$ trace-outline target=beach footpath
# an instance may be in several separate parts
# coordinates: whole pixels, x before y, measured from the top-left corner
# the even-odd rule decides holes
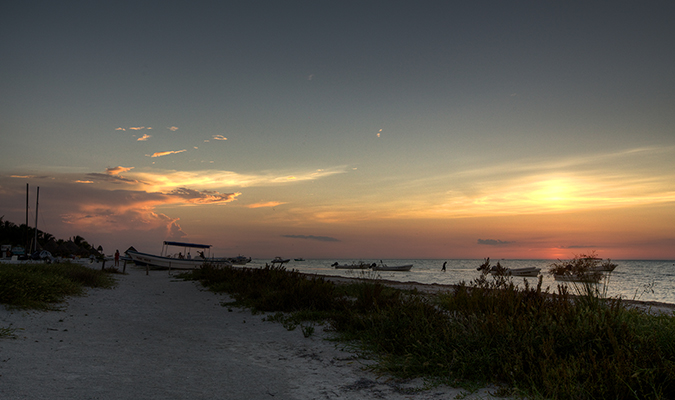
[[[367,361],[355,359],[354,354],[338,349],[319,325],[308,339],[299,328],[289,331],[278,323],[263,321],[264,315],[252,315],[249,311],[221,306],[229,297],[208,292],[194,282],[176,279],[166,271],[147,271],[127,266],[127,275],[118,275],[119,285],[114,289],[89,289],[86,296],[69,298],[60,311],[9,310],[0,305],[0,327],[15,329],[15,338],[0,338],[0,399],[335,399],[385,398],[390,399],[419,399],[490,398],[487,388],[468,395],[465,390],[442,386],[420,391],[409,390],[423,386],[423,381],[399,382],[362,370]]]

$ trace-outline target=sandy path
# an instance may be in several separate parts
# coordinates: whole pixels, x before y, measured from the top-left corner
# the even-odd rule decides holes
[[[19,328],[16,339],[0,339],[0,399],[339,399],[385,398],[390,399],[452,399],[465,391],[444,387],[413,393],[400,392],[399,387],[414,387],[422,382],[396,383],[361,369],[362,364],[352,358],[352,354],[336,349],[333,343],[323,340],[327,336],[319,326],[311,338],[305,338],[301,330],[287,331],[281,324],[262,321],[263,316],[236,309],[229,311],[219,303],[229,298],[205,291],[195,283],[175,280],[165,272],[153,271],[146,277],[145,270],[131,267],[128,275],[119,276],[119,286],[112,290],[90,290],[87,296],[70,299],[62,312],[9,311],[0,305],[0,327]],[[489,398],[485,389],[466,398]]]

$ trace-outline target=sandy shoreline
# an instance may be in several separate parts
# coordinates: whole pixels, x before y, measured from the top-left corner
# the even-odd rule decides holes
[[[43,312],[10,310],[0,307],[0,327],[17,328],[16,339],[0,339],[0,399],[361,399],[366,398],[409,399],[452,399],[466,391],[445,386],[412,393],[400,389],[420,387],[423,381],[397,382],[362,370],[364,360],[355,360],[353,354],[337,349],[318,325],[310,338],[305,338],[300,328],[288,332],[281,324],[262,321],[263,316],[236,309],[230,311],[219,304],[229,298],[203,290],[197,283],[175,280],[165,271],[152,271],[147,277],[144,269],[127,266],[128,275],[119,275],[119,286],[114,290],[90,289],[87,296],[70,298],[62,311]],[[486,388],[464,398],[490,398]]]

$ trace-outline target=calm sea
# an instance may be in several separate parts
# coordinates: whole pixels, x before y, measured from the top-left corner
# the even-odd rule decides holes
[[[607,292],[609,296],[630,300],[653,301],[675,304],[675,261],[640,261],[632,260],[620,261],[611,260],[619,266],[609,275]],[[370,277],[377,277],[388,280],[433,284],[456,284],[462,281],[467,283],[481,275],[476,269],[484,260],[436,260],[422,259],[402,260],[382,259],[388,265],[414,264],[410,272],[365,272]],[[362,261],[349,259],[337,260],[319,260],[310,259],[303,261],[291,261],[284,265],[288,270],[294,269],[306,273],[351,277],[359,277],[363,272],[359,270],[338,270],[330,266],[336,261],[343,264]],[[508,268],[537,267],[542,269],[543,281],[543,288],[550,287],[550,291],[555,291],[559,283],[548,272],[548,266],[555,260],[499,260],[502,266]],[[246,266],[253,267],[263,267],[272,260],[254,259]],[[525,279],[532,285],[536,285],[537,278],[516,278],[513,281],[517,283]],[[446,272],[441,272],[443,261],[447,261]],[[362,260],[369,263],[381,261],[379,260]],[[491,263],[496,264],[496,259]]]

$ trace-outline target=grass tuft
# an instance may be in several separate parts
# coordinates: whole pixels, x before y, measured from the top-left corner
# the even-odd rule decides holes
[[[61,264],[0,264],[0,303],[13,307],[36,309],[53,309],[67,297],[83,295],[85,287],[112,288],[115,284],[115,279],[107,273],[76,264],[65,263]]]

